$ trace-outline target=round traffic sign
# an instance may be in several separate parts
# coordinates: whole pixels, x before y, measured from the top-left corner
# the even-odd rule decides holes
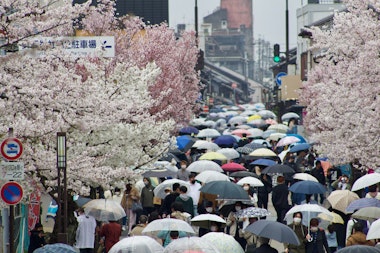
[[[282,82],[281,77],[282,79],[282,77],[287,75],[288,74],[284,72],[280,72],[276,75],[275,80],[278,86],[281,86]]]
[[[0,150],[3,157],[8,160],[12,161],[16,160],[21,156],[23,151],[23,147],[21,141],[16,138],[6,138],[1,144]]]
[[[6,204],[10,205],[14,205],[20,202],[23,196],[23,190],[20,184],[16,183],[18,182],[8,182],[4,184],[1,188],[0,193],[2,199]]]

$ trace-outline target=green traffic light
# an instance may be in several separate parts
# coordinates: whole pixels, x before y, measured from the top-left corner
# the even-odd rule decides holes
[[[273,59],[274,62],[280,62],[281,60],[280,56],[274,56]]]

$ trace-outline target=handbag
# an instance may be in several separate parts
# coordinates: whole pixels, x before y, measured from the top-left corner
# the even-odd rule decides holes
[[[133,201],[132,206],[132,212],[136,213],[142,211],[143,209],[142,204],[138,201]]]

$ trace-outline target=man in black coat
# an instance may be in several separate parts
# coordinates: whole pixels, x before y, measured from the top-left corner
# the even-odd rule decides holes
[[[326,186],[326,179],[322,166],[321,161],[317,160],[315,164],[315,168],[311,171],[311,175],[315,177],[318,181],[318,182],[324,186]],[[324,194],[319,194],[320,200],[320,204],[323,204],[324,198]],[[314,194],[314,200],[317,201],[318,201],[318,194]]]
[[[289,210],[290,206],[288,201],[288,197],[289,193],[288,187],[285,183],[285,180],[283,176],[278,176],[277,179],[277,183],[278,183],[272,190],[272,203],[276,211],[277,215],[277,221],[285,224],[284,220],[286,212]]]
[[[269,239],[264,237],[261,237],[258,239],[261,244],[261,246],[257,248],[256,248],[251,252],[254,253],[278,253],[278,251],[274,248],[269,245]]]
[[[172,211],[171,208],[172,203],[174,203],[177,197],[180,195],[179,190],[180,184],[178,183],[174,183],[172,187],[172,189],[173,191],[165,197],[162,204],[160,209],[160,213],[162,217],[166,217],[166,216],[171,214]]]

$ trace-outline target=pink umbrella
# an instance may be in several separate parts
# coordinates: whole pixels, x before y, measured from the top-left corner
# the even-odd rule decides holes
[[[225,171],[231,172],[242,171],[246,171],[246,169],[243,165],[233,162],[228,163],[224,164],[220,167]]]
[[[296,143],[301,141],[300,139],[294,136],[286,136],[282,138],[281,138],[277,144],[277,146],[285,146],[289,145],[293,143]]]
[[[243,134],[246,134],[246,136],[250,136],[251,134],[251,132],[245,129],[237,129],[233,131],[232,130],[231,134],[234,135],[241,137],[242,137]]]

